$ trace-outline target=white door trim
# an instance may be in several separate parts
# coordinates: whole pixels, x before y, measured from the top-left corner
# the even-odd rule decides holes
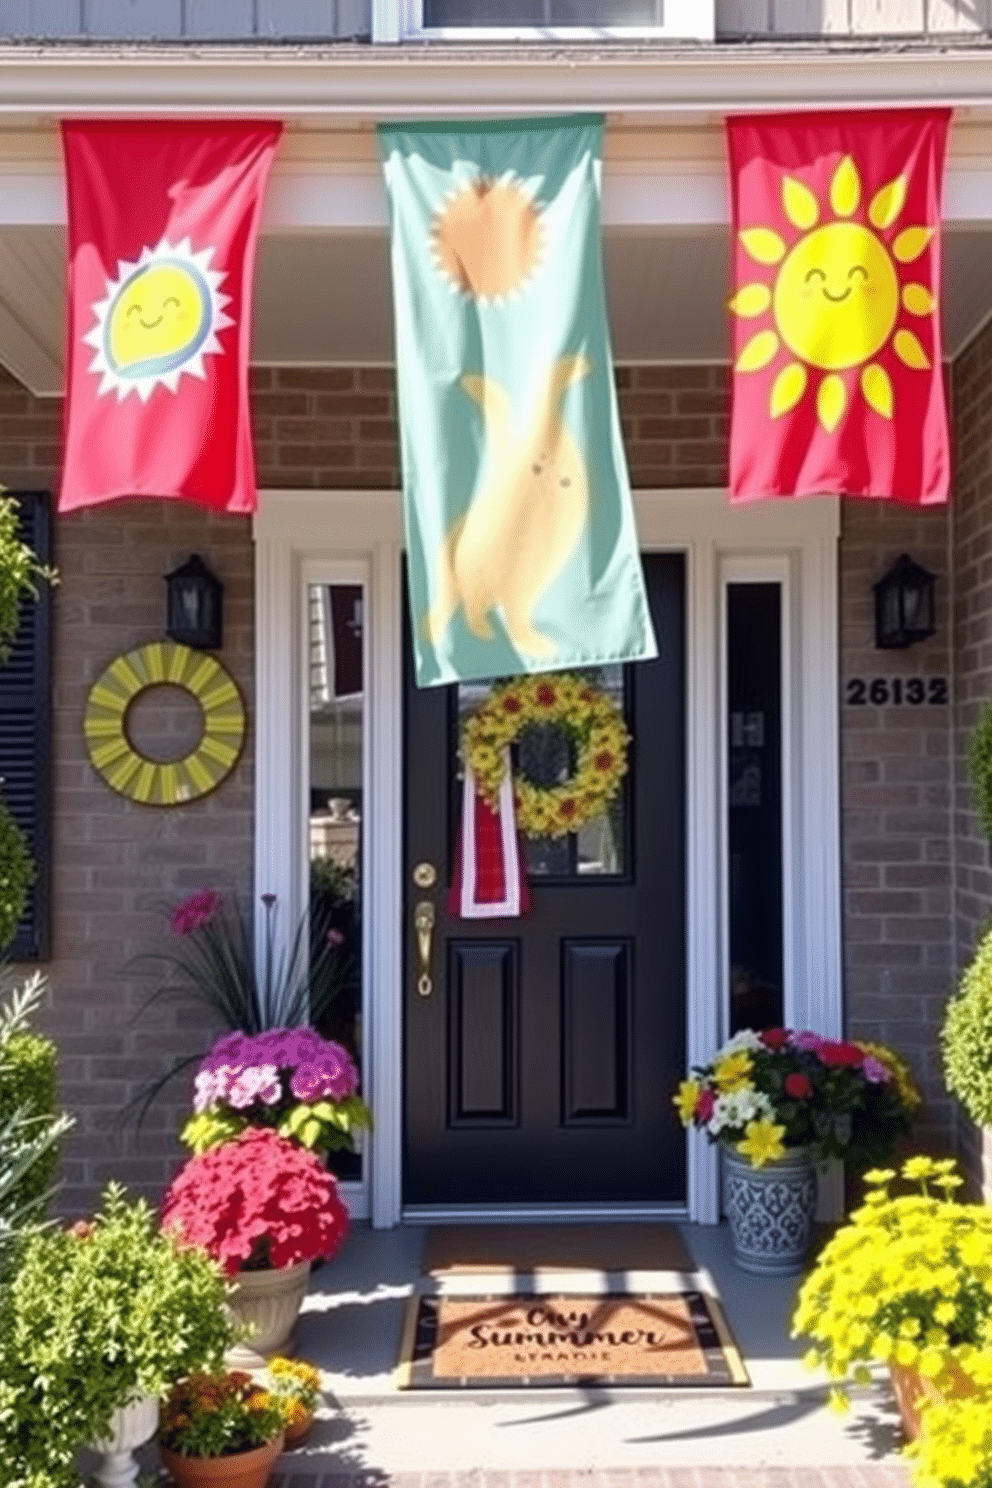
[[[639,537],[644,549],[686,553],[686,882],[688,1063],[707,1061],[724,1031],[726,998],[722,926],[720,628],[722,571],[734,559],[790,566],[792,785],[782,807],[788,815],[793,866],[789,1014],[793,1023],[836,1036],[842,1027],[840,888],[837,584],[838,500],[830,498],[730,508],[719,490],[635,492]],[[392,492],[265,491],[254,521],[256,548],[256,890],[279,893],[291,925],[303,907],[299,808],[302,787],[300,590],[306,565],[355,561],[367,565],[369,689],[366,729],[370,745],[368,777],[365,947],[368,1089],[375,1117],[370,1154],[369,1213],[377,1228],[402,1220],[402,693],[399,559],[403,544],[400,499]],[[688,1217],[713,1223],[720,1215],[716,1152],[695,1135],[689,1140]]]

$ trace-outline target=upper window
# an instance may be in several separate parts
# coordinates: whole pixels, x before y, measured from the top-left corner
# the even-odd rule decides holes
[[[531,26],[658,26],[663,24],[664,0],[501,0],[424,0],[424,23],[426,27]]]
[[[409,37],[474,40],[519,38],[525,40],[557,40],[639,36],[713,41],[714,34],[714,0],[374,0],[374,39],[391,42]]]

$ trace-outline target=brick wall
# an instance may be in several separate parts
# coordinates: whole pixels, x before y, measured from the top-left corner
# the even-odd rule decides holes
[[[951,706],[853,705],[846,700],[851,679],[900,678],[904,684],[911,678],[944,678],[952,686],[947,511],[916,511],[889,504],[843,502],[840,562],[841,742],[844,961],[847,1023],[850,1035],[889,1043],[909,1058],[926,1095],[922,1140],[944,1148],[953,1146],[954,1113],[943,1087],[937,1039],[952,964],[951,757]],[[874,649],[874,584],[904,551],[937,576],[937,634],[901,652]]]
[[[184,1081],[154,1107],[140,1147],[113,1131],[118,1109],[146,1077],[204,1042],[187,1008],[169,1003],[132,1025],[134,1011],[157,981],[128,960],[165,942],[163,907],[204,882],[248,892],[252,879],[252,552],[249,523],[168,503],[124,502],[58,520],[56,557],[63,577],[56,601],[55,712],[55,914],[50,1023],[63,1051],[63,1095],[79,1119],[68,1148],[63,1209],[79,1213],[91,1204],[95,1189],[112,1174],[156,1197],[180,1156],[173,1135],[188,1094]],[[853,1032],[890,1039],[909,1053],[929,1092],[928,1121],[939,1139],[950,1125],[934,1058],[933,1036],[951,958],[948,721],[941,710],[844,709],[842,724],[845,952],[848,1014]],[[82,746],[81,719],[87,685],[114,654],[163,633],[164,572],[198,550],[226,585],[223,658],[248,700],[249,737],[238,769],[211,798],[174,811],[139,808],[112,794],[93,774]],[[845,503],[841,549],[842,675],[948,674],[946,523],[943,514],[909,515],[895,508]],[[260,486],[390,488],[398,483],[393,376],[388,369],[258,369],[251,376]],[[638,486],[721,486],[725,480],[727,372],[720,366],[619,368],[621,412],[633,483]],[[942,575],[940,633],[925,646],[880,664],[871,644],[870,585],[904,549]],[[0,475],[8,486],[56,484],[59,405],[39,402],[0,376]],[[143,723],[151,732],[169,720],[151,715]]]
[[[968,736],[984,701],[992,695],[992,326],[987,326],[961,356],[954,367],[954,401],[956,412],[956,488],[952,519],[952,545],[955,573],[954,637],[956,657],[955,768],[953,843],[956,865],[956,888],[954,904],[955,960],[960,967],[972,953],[980,927],[992,908],[992,849],[978,826],[971,804],[966,761]],[[992,1145],[986,1132],[984,1143],[962,1111],[958,1128],[959,1146],[973,1179],[992,1197]]]

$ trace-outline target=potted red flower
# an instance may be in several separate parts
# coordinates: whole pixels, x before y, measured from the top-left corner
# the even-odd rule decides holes
[[[341,1245],[348,1229],[348,1213],[339,1195],[336,1180],[315,1155],[268,1128],[249,1127],[238,1137],[189,1160],[166,1191],[162,1212],[162,1226],[186,1243],[206,1250],[238,1284],[230,1303],[243,1322],[252,1325],[251,1351],[230,1356],[247,1363],[284,1350],[306,1291],[311,1263],[318,1258],[330,1259]]]

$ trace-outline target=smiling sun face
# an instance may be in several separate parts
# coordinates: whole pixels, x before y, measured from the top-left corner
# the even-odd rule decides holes
[[[740,232],[741,244],[751,259],[764,266],[780,265],[773,285],[758,281],[741,285],[729,306],[738,317],[756,320],[770,310],[775,325],[757,331],[745,344],[735,363],[738,372],[755,372],[771,365],[784,345],[793,358],[776,373],[768,400],[772,418],[788,413],[802,400],[810,381],[810,368],[825,373],[816,387],[816,414],[823,427],[833,433],[848,407],[848,385],[839,373],[860,367],[859,385],[866,402],[878,415],[891,420],[895,408],[891,376],[875,358],[890,344],[896,357],[908,368],[927,371],[931,364],[914,330],[897,326],[900,308],[912,316],[929,317],[935,309],[935,298],[926,284],[901,281],[897,265],[911,264],[925,252],[934,230],[911,225],[898,232],[890,246],[882,235],[897,222],[905,203],[907,181],[902,175],[881,188],[868,206],[868,226],[852,219],[861,202],[861,181],[854,161],[848,155],[838,164],[830,184],[830,204],[835,220],[820,224],[821,204],[809,188],[791,176],[782,177],[782,200],[786,217],[803,235],[791,248],[771,228],[755,227]]]
[[[203,356],[224,351],[215,334],[218,329],[234,324],[222,309],[230,298],[217,292],[224,275],[209,269],[212,248],[195,254],[188,238],[174,247],[164,240],[153,249],[144,249],[137,263],[119,263],[117,280],[107,282],[105,298],[92,306],[98,324],[82,339],[97,351],[89,370],[102,373],[99,395],[115,389],[120,402],[133,390],[146,402],[157,383],[176,393],[182,373],[205,379]]]

